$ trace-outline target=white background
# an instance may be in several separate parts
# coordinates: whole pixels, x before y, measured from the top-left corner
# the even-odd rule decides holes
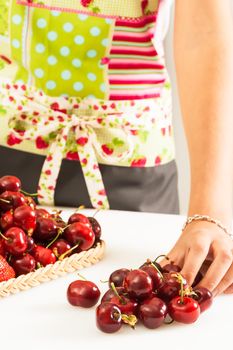
[[[176,150],[176,156],[178,169],[179,179],[179,186],[180,206],[181,214],[186,214],[188,204],[190,185],[190,178],[188,158],[187,148],[186,141],[184,134],[181,118],[180,106],[178,97],[177,93],[176,78],[173,57],[173,48],[172,48],[174,17],[174,5],[172,5],[171,13],[171,17],[169,29],[165,41],[165,52],[168,70],[169,72],[173,88],[173,119],[175,136]],[[233,12],[233,0],[231,0],[232,8],[232,14]]]

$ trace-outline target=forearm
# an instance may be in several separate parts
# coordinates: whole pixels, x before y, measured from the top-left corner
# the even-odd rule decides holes
[[[185,29],[177,23],[175,31],[174,49],[177,80],[181,109],[189,152],[191,177],[191,185],[189,209],[189,215],[196,213],[211,215],[223,221],[227,225],[231,224],[232,209],[233,157],[233,51],[232,47],[233,39],[233,32],[231,20],[228,17],[223,29],[212,21],[206,23],[206,27],[200,24],[200,30],[195,26],[184,34],[180,35],[179,31]]]

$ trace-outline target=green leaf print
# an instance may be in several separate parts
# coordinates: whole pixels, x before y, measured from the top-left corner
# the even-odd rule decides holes
[[[149,132],[144,130],[139,130],[138,133],[139,138],[142,143],[146,143],[149,135]]]
[[[0,115],[5,115],[7,112],[1,105],[0,108]]]
[[[115,147],[120,147],[124,146],[125,142],[122,140],[116,137],[116,138],[113,139],[112,142]]]

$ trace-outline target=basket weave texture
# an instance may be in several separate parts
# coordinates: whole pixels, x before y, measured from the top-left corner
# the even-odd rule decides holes
[[[0,283],[0,298],[8,296],[11,294],[15,294],[21,291],[25,291],[42,283],[50,281],[69,273],[88,267],[95,264],[100,261],[103,257],[105,249],[105,241],[100,241],[95,247],[83,252],[74,254],[62,260],[38,269],[33,272],[26,274],[20,276]]]

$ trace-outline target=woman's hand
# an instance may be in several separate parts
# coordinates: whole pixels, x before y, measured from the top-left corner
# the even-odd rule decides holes
[[[233,293],[233,239],[220,228],[212,223],[201,221],[193,222],[187,226],[174,246],[167,255],[171,261],[173,261],[182,268],[181,273],[187,280],[188,284],[192,284],[199,270],[204,271],[204,276],[199,285],[207,288],[214,293],[212,294],[215,296],[224,292],[229,293]],[[162,266],[166,264],[168,260],[160,261]]]

